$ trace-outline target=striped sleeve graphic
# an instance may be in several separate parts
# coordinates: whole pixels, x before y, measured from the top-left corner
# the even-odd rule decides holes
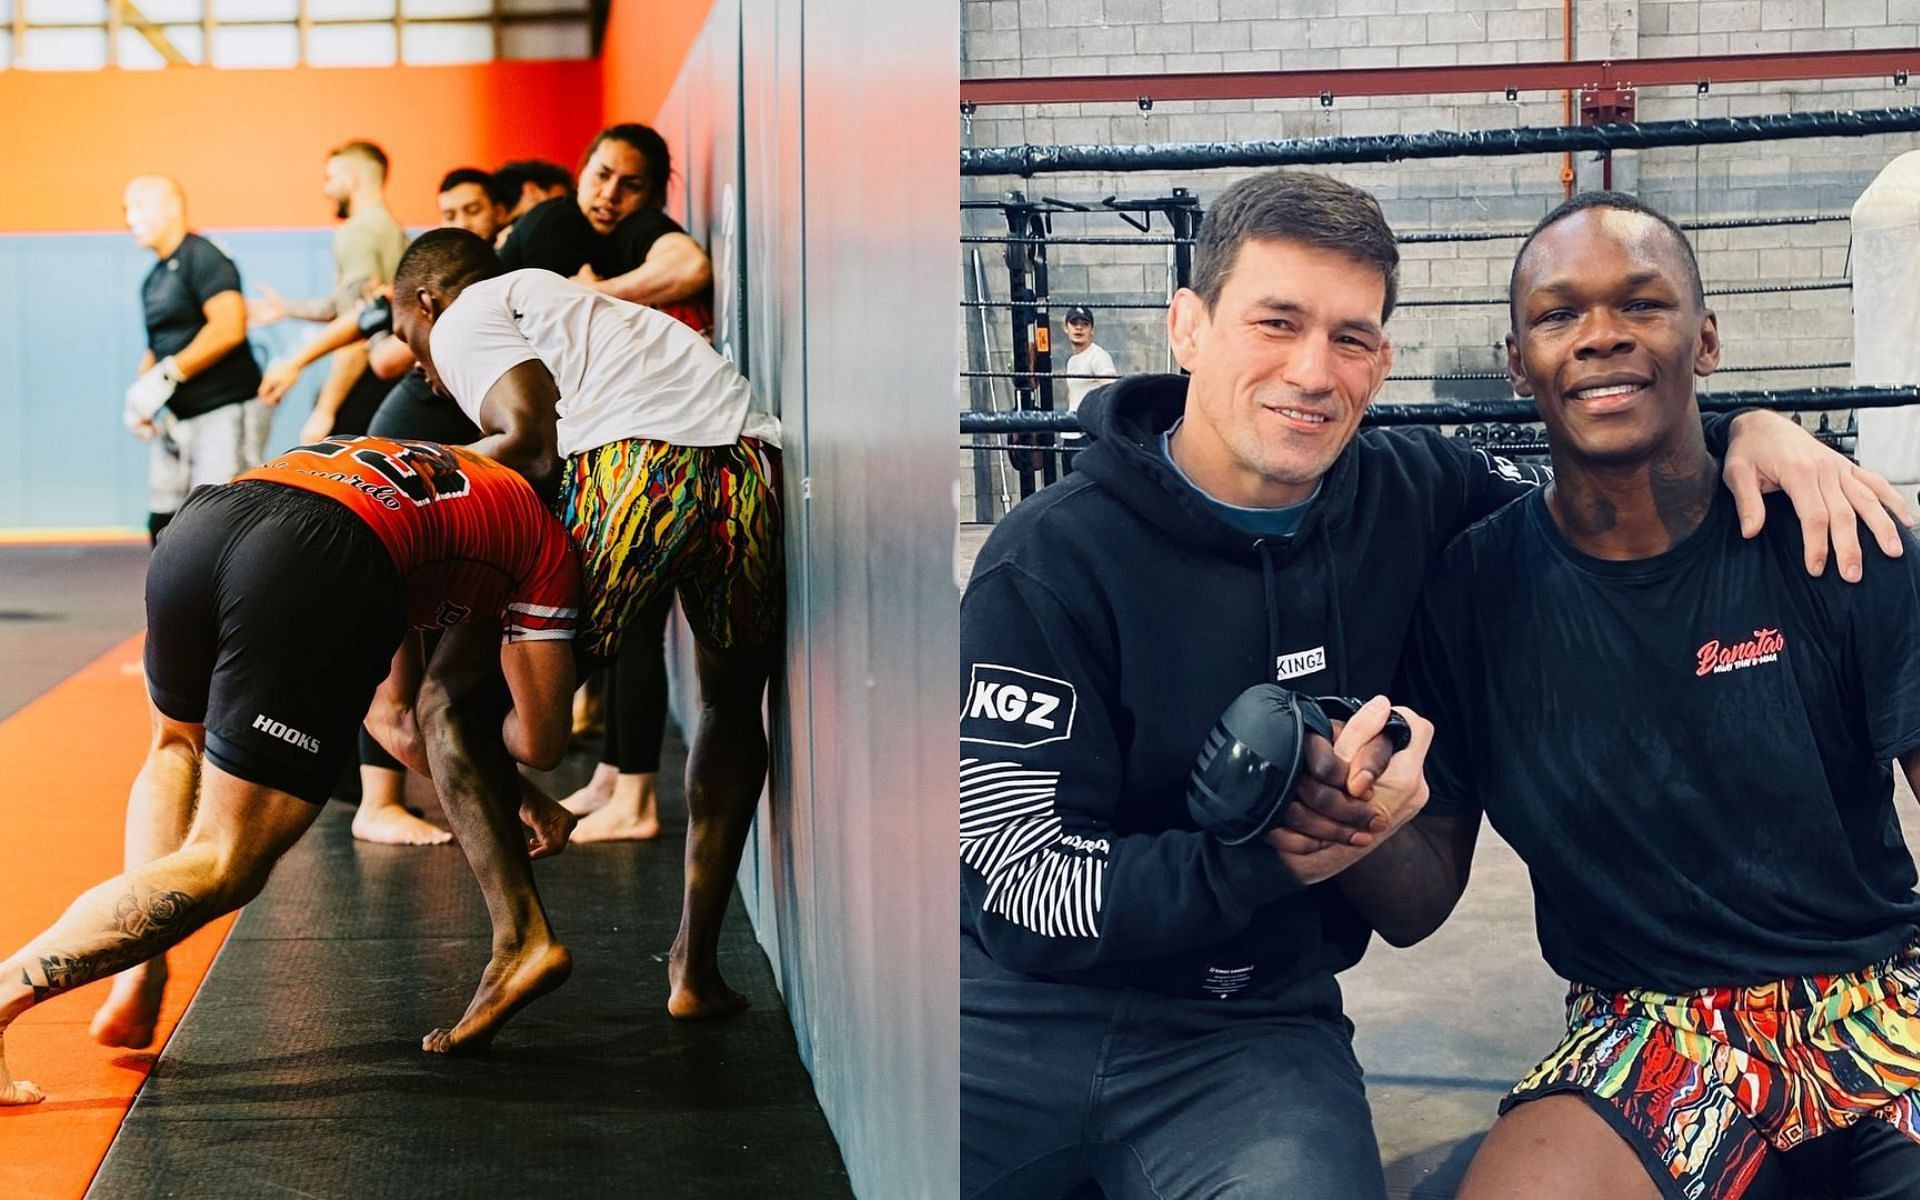
[[[1054,806],[1060,771],[1031,768],[1017,763],[962,759],[960,777],[961,859],[989,881],[984,908],[1027,930],[1051,937],[1097,937],[1106,862],[1104,843],[1079,844],[1084,839],[1065,837]]]
[[[508,604],[505,612],[504,637],[507,642],[550,640],[571,640],[575,637],[578,615],[577,608],[548,606],[517,602]]]

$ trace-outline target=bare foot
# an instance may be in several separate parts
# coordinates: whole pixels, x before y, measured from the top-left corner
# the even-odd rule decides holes
[[[43,1101],[46,1095],[39,1087],[30,1081],[10,1079],[4,1070],[0,1070],[0,1107],[31,1105]]]
[[[573,832],[572,841],[579,843],[632,840],[650,840],[659,837],[661,827],[654,795],[648,792],[638,804],[612,803],[583,818]]]
[[[369,806],[364,803],[356,812],[351,827],[353,838],[364,842],[392,845],[439,845],[451,842],[454,834],[417,816],[398,804]]]
[[[559,943],[549,942],[511,956],[495,955],[488,965],[479,986],[461,1020],[451,1029],[435,1029],[423,1038],[422,1047],[426,1052],[447,1054],[484,1052],[501,1026],[529,1002],[561,986],[570,974],[572,965],[569,951]]]
[[[559,853],[564,850],[580,819],[530,783],[522,780],[522,802],[519,811],[520,820],[534,832],[529,842],[529,858],[535,860]]]
[[[602,808],[612,799],[618,774],[617,770],[612,764],[602,763],[597,766],[594,774],[588,783],[559,802],[574,815],[583,816]]]
[[[573,698],[572,732],[575,737],[599,736],[605,732],[604,713],[604,699],[602,691],[583,683],[577,690]]]
[[[39,1087],[27,1080],[18,1080],[12,1077],[5,1063],[3,1049],[0,1049],[0,1107],[30,1105],[44,1100],[45,1094]]]
[[[90,1035],[101,1045],[145,1050],[152,1044],[168,974],[163,965],[159,970],[134,967],[115,977],[108,997],[97,1011],[90,1025]]]
[[[691,972],[682,961],[669,959],[670,994],[668,1006],[670,1017],[686,1020],[706,1019],[732,1015],[750,1007],[750,1000],[727,985],[716,968],[703,972]]]

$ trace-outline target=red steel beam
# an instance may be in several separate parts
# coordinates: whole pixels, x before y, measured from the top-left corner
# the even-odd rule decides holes
[[[1292,71],[990,78],[961,81],[961,102],[975,106],[1077,103],[1133,103],[1139,100],[1177,101],[1443,94],[1454,93],[1640,87],[1889,76],[1920,70],[1920,48],[1904,48],[1618,60],[1597,60]]]

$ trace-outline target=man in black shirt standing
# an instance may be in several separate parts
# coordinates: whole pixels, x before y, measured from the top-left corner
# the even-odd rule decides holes
[[[1894,810],[1891,761],[1920,776],[1920,548],[1909,533],[1898,559],[1867,546],[1859,584],[1803,571],[1803,531],[1774,500],[1760,534],[1749,541],[1701,433],[1694,381],[1717,368],[1721,340],[1686,237],[1666,218],[1627,195],[1580,195],[1549,215],[1522,247],[1512,274],[1509,372],[1546,422],[1556,478],[1458,537],[1435,564],[1413,627],[1400,699],[1434,720],[1429,806],[1404,833],[1344,877],[1346,893],[1388,940],[1407,945],[1439,925],[1464,887],[1482,811],[1530,867],[1542,955],[1572,985],[1567,1039],[1510,1092],[1462,1187],[1462,1197],[1762,1199],[1818,1191],[1851,1200],[1920,1198],[1920,940],[1916,871]]]
[[[252,402],[262,378],[247,341],[247,317],[238,271],[231,260],[204,237],[188,232],[183,192],[172,178],[157,175],[134,178],[124,195],[127,222],[138,243],[158,259],[141,286],[147,343],[139,377],[127,391],[123,416],[132,433],[151,443],[149,534],[155,538],[195,485],[225,483],[240,472],[259,465],[269,416],[266,407]]]

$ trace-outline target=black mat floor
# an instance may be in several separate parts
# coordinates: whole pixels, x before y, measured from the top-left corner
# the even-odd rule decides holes
[[[420,1035],[459,1016],[488,954],[484,909],[457,847],[374,847],[350,840],[350,809],[336,802],[281,865],[266,890],[245,912],[129,1115],[88,1195],[90,1199],[296,1197],[331,1198],[686,1197],[851,1197],[843,1164],[800,1060],[766,960],[736,903],[725,934],[723,970],[754,1008],[721,1022],[681,1023],[667,1018],[665,958],[677,925],[685,817],[678,784],[684,752],[670,737],[660,840],[574,848],[538,867],[538,881],[558,932],[576,957],[570,983],[518,1015],[485,1059],[449,1059],[420,1052]],[[561,785],[582,781],[592,762],[578,755],[551,778]]]
[[[99,546],[0,546],[0,719],[6,717],[144,625],[144,581],[149,552],[145,545],[107,545]]]

